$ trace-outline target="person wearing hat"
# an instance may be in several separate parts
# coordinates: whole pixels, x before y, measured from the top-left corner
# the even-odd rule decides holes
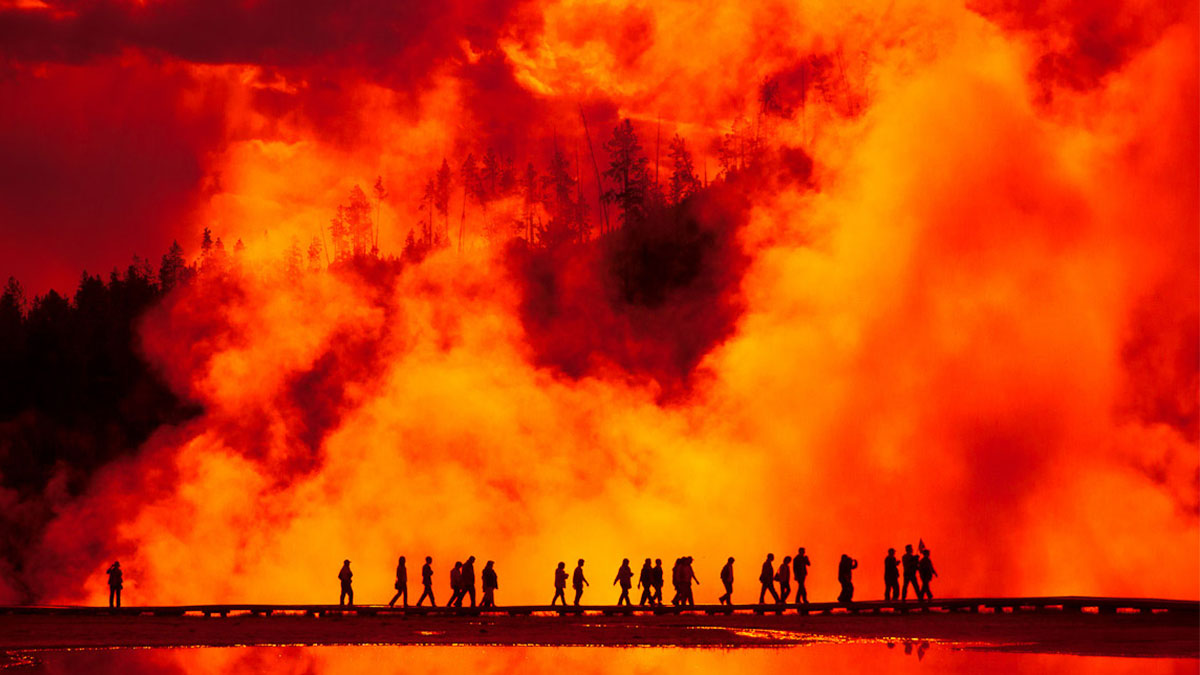
[[[107,571],[109,590],[110,588],[109,603],[110,608],[119,608],[121,605],[121,591],[123,587],[123,575],[119,561],[114,561]]]
[[[352,578],[353,574],[350,568],[350,560],[346,559],[338,575],[341,583],[341,593],[339,599],[339,605],[343,605],[347,604],[353,607],[353,601]]]

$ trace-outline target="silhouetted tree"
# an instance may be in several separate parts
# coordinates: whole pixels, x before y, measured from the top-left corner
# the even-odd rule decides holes
[[[297,284],[301,281],[304,272],[303,259],[300,245],[298,237],[293,236],[286,253],[285,262],[285,275],[288,281],[293,284]]]
[[[438,212],[443,217],[443,226],[440,233],[439,241],[444,241],[449,235],[449,224],[448,224],[452,174],[448,162],[444,159],[436,174],[435,197],[435,205]]]
[[[555,143],[548,173],[543,178],[543,204],[549,216],[549,220],[539,237],[542,244],[551,247],[569,241],[578,241],[583,239],[583,211],[576,199],[577,191],[577,179],[571,174],[569,161]]]
[[[621,211],[619,220],[623,226],[639,223],[643,218],[649,180],[647,170],[648,160],[642,153],[642,149],[630,120],[624,119],[614,128],[613,137],[603,145],[610,155],[610,165],[604,174],[615,186],[604,192],[603,198],[607,202],[617,204]]]
[[[375,230],[372,243],[371,253],[375,256],[379,255],[378,242],[378,237],[381,225],[381,206],[383,199],[387,197],[388,193],[382,181],[382,177],[377,175],[377,179],[373,187],[373,191],[377,202],[376,207]]]
[[[322,266],[321,258],[323,251],[322,243],[318,237],[313,236],[307,250],[307,254],[308,268],[309,272],[317,272],[321,270]]]
[[[676,134],[670,143],[669,154],[673,164],[673,168],[670,179],[668,196],[671,204],[678,204],[699,189],[700,185],[699,179],[696,175],[691,153],[688,149],[685,141],[680,135]]]
[[[167,253],[163,255],[159,271],[159,286],[165,294],[182,282],[186,280],[187,266],[183,256],[183,250],[178,241],[174,241]]]

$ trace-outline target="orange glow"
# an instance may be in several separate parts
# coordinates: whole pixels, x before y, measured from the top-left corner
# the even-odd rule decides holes
[[[1069,594],[1194,597],[1200,596],[1196,331],[1198,311],[1197,20],[1193,1],[1142,25],[1095,78],[1070,81],[1086,51],[1069,31],[1075,2],[1028,10],[954,1],[770,3],[564,0],[520,6],[490,46],[464,36],[422,76],[400,85],[364,74],[327,83],[320,72],[161,57],[192,82],[181,106],[224,106],[221,142],[206,159],[203,197],[187,217],[246,250],[225,279],[202,280],[169,296],[140,326],[143,351],[175,390],[204,408],[199,418],[156,434],[136,456],[104,469],[84,498],[61,509],[39,546],[38,560],[95,559],[95,576],[80,587],[48,573],[40,595],[48,602],[105,602],[101,561],[122,560],[127,604],[333,601],[341,559],[352,559],[359,603],[387,602],[397,555],[408,556],[409,588],[419,593],[420,559],[433,555],[438,603],[446,601],[448,568],[470,555],[497,562],[500,604],[545,603],[557,561],[588,560],[587,602],[615,602],[611,580],[622,558],[696,556],[698,602],[714,602],[725,557],[737,557],[735,603],[757,598],[757,569],[768,551],[780,559],[805,545],[812,559],[809,598],[833,599],[839,555],[859,558],[858,597],[881,598],[885,550],[925,539],[940,572],[933,591],[942,596]],[[604,353],[589,354],[585,372],[564,372],[543,360],[504,229],[522,208],[517,200],[480,209],[453,187],[448,218],[451,244],[393,275],[323,269],[292,280],[283,271],[289,246],[327,237],[335,206],[381,176],[390,194],[379,205],[379,249],[397,256],[422,217],[421,189],[445,157],[455,173],[468,151],[480,158],[491,146],[543,169],[552,147],[562,147],[590,205],[593,234],[602,220],[579,113],[583,106],[598,150],[619,117],[633,119],[652,167],[660,123],[665,176],[667,141],[678,132],[696,152],[697,171],[717,182],[718,142],[742,117],[772,149],[800,149],[814,160],[812,177],[797,181],[776,161],[747,193],[733,243],[747,263],[728,291],[739,313],[679,385]],[[657,359],[653,339],[620,338],[638,318],[618,312],[610,324],[566,316],[620,341],[639,363]],[[772,78],[782,83],[787,112],[761,117],[759,91]],[[493,62],[511,69],[509,81],[493,87],[467,76]],[[80,543],[75,535],[101,520],[115,523],[115,539]],[[1137,24],[1140,4],[1114,1],[1113,13]],[[582,262],[562,287],[591,288]],[[276,102],[308,97],[313,108]]]

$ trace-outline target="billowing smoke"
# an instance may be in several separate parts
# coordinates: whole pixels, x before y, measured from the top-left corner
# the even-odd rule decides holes
[[[190,84],[179,100],[221,103],[219,133],[204,137],[203,175],[163,212],[162,231],[184,218],[246,248],[171,292],[138,322],[139,350],[173,393],[200,413],[159,427],[136,451],[95,471],[80,497],[56,502],[53,516],[21,559],[9,595],[49,601],[101,601],[103,563],[120,557],[133,602],[329,601],[340,560],[353,560],[359,602],[387,600],[396,556],[434,556],[440,591],[455,559],[496,560],[504,603],[546,602],[554,563],[584,557],[599,601],[621,558],[695,556],[703,597],[727,555],[738,558],[739,600],[748,600],[757,563],[806,545],[813,560],[810,597],[832,598],[838,555],[860,558],[860,592],[876,596],[883,552],[924,538],[942,575],[933,588],[944,595],[1013,594],[1198,595],[1197,237],[1197,26],[1192,2],[1143,13],[1131,5],[922,3],[736,6],[659,2],[597,8],[567,1],[535,6],[393,10],[346,6],[355,27],[326,42],[308,33],[344,23],[313,8],[293,30],[269,29],[271,4],[2,9],[0,26],[36,25],[9,49],[16,65],[130,58],[141,71],[184,69]],[[692,148],[697,179],[678,205],[655,207],[622,229],[616,201],[599,207],[597,177],[617,159],[605,144],[628,118],[659,185],[669,185],[676,133]],[[458,171],[464,156],[511,159],[516,178],[563,158],[590,235],[547,244],[555,214],[519,196],[476,200]],[[372,206],[379,247],[404,259],[327,262],[330,217],[356,183],[366,190],[381,175],[388,191]],[[188,26],[219,20],[237,27],[228,45],[201,45]],[[425,191],[445,157],[453,180],[447,209]],[[314,247],[313,272],[286,263],[297,243]],[[427,230],[441,245],[405,247]]]

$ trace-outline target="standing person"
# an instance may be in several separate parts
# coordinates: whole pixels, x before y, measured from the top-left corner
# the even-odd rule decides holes
[[[619,568],[613,583],[615,585],[620,584],[621,592],[616,606],[631,605],[629,594],[632,584],[633,573],[629,565],[629,559],[624,559]]]
[[[933,597],[929,587],[932,578],[937,576],[937,572],[934,568],[930,556],[931,550],[926,548],[922,550],[922,556],[918,564],[918,569],[922,584],[918,597],[919,599],[932,600]]]
[[[436,602],[434,597],[432,577],[433,577],[432,561],[432,557],[426,556],[424,564],[421,571],[422,577],[423,592],[416,604],[417,607],[420,607],[425,598],[429,598],[432,607],[436,607]]]
[[[683,563],[681,570],[682,592],[681,604],[691,606],[695,606],[692,583],[699,585],[700,583],[694,572],[693,565],[694,557],[687,556],[682,559]]]
[[[341,593],[339,599],[339,605],[347,604],[353,607],[353,601],[352,578],[353,574],[350,568],[350,561],[346,559],[339,573],[338,577],[341,583]]]
[[[777,570],[776,579],[779,584],[779,604],[786,604],[788,598],[790,594],[790,583],[792,575],[791,570],[791,556],[786,556]]]
[[[559,562],[556,568],[554,576],[554,582],[555,594],[550,606],[554,606],[556,600],[561,599],[563,606],[566,606],[565,593],[566,582],[568,578],[568,574],[565,570],[565,562]]]
[[[481,573],[483,595],[480,607],[495,607],[494,593],[498,588],[498,578],[494,568],[494,561],[490,561],[485,562],[485,566]]]
[[[462,593],[462,561],[456,561],[449,575],[450,585],[452,592],[452,596],[446,605],[447,607],[456,606],[461,607]]]
[[[469,594],[470,598],[470,606],[475,608],[476,602],[476,579],[474,567],[475,557],[471,555],[463,565],[461,572],[460,583],[461,591],[458,605],[461,606],[463,598]]]
[[[804,547],[799,547],[796,557],[793,560],[793,571],[794,577],[797,583],[796,594],[796,603],[798,606],[802,604],[808,604],[806,588],[806,580],[808,573],[808,568],[811,564]]]
[[[724,604],[732,605],[731,597],[733,588],[734,578],[734,572],[733,567],[734,561],[734,557],[729,557],[726,563],[721,570],[720,575],[720,579],[725,589],[725,594],[719,597],[719,604],[726,605]]]
[[[655,566],[652,571],[651,584],[654,589],[654,593],[651,602],[659,606],[663,605],[663,595],[662,591],[664,584],[664,570],[662,566],[662,560],[655,558]]]
[[[896,557],[894,548],[889,548],[888,553],[884,561],[884,569],[885,601],[898,601],[900,593],[899,584],[899,568],[900,562]]]
[[[918,557],[914,555],[912,544],[905,545],[905,553],[902,557],[903,581],[901,599],[906,601],[909,586],[911,585],[919,601],[922,594],[920,585],[917,580],[917,575]]]
[[[648,602],[653,605],[653,594],[652,589],[653,571],[651,558],[645,559],[644,564],[639,573],[638,587],[642,589],[641,597],[639,602],[639,606],[644,606]]]
[[[123,573],[121,569],[119,561],[114,561],[111,566],[107,569],[106,573],[108,577],[108,585],[110,590],[109,599],[109,604],[110,608],[119,608],[121,605],[121,593],[123,586]]]
[[[854,590],[852,580],[852,571],[858,567],[857,561],[843,553],[839,564],[838,575],[838,580],[841,585],[842,589],[841,593],[838,597],[838,601],[844,603],[848,603],[852,601]]]
[[[404,556],[400,556],[397,563],[395,585],[396,593],[389,603],[389,607],[393,607],[398,599],[402,596],[404,597],[403,604],[404,608],[408,606],[406,560]]]
[[[779,598],[774,587],[774,578],[775,576],[773,563],[774,557],[773,553],[769,553],[763,564],[760,574],[760,581],[762,585],[760,592],[759,604],[764,604],[765,595],[769,592],[774,599],[774,603],[778,603]]]
[[[576,567],[573,573],[572,580],[572,584],[575,592],[574,605],[579,606],[583,591],[585,585],[590,586],[590,584],[586,579],[583,571],[584,559],[579,559]]]

